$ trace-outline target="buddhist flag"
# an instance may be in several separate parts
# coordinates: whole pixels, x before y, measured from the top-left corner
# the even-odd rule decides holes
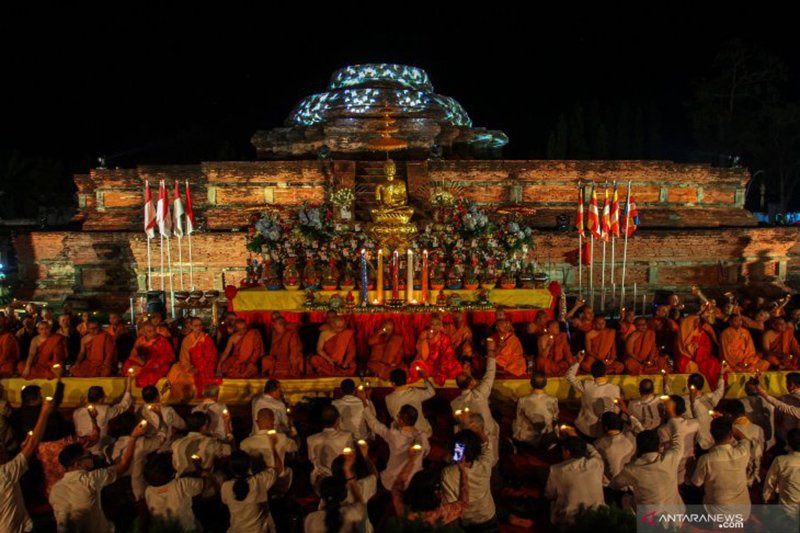
[[[184,227],[183,220],[185,213],[182,201],[180,197],[178,181],[175,181],[174,188],[173,211],[173,233],[179,239],[183,237],[184,233]]]
[[[189,235],[194,232],[196,225],[193,210],[188,179],[185,184],[186,200],[186,234]]]
[[[578,201],[577,210],[576,221],[575,225],[578,232],[580,238],[585,238],[584,225],[584,190],[583,186],[579,185],[578,188]]]
[[[602,235],[601,237],[603,241],[608,241],[610,230],[611,221],[610,218],[610,214],[609,193],[607,185],[604,192],[604,200],[602,212],[602,223],[601,227],[602,231]]]
[[[617,184],[618,183],[614,182],[612,199],[610,211],[610,230],[613,236],[618,238],[620,235],[619,210],[618,195]]]
[[[166,190],[165,181],[161,180],[159,187],[159,196],[157,206],[157,215],[156,215],[160,236],[169,238],[171,235],[171,219],[168,199]]]
[[[591,193],[587,223],[587,228],[594,238],[599,239],[602,237],[602,230],[600,222],[600,217],[598,209],[596,191],[593,184]]]
[[[630,194],[629,190],[627,204],[622,219],[622,231],[626,232],[628,237],[632,236],[640,223],[638,210],[636,206],[634,197]]]
[[[151,190],[149,185],[149,181],[146,181],[144,211],[144,230],[148,239],[155,237],[156,219],[156,208],[152,196]]]

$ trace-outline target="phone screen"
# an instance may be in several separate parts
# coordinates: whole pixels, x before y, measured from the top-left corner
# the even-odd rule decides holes
[[[454,448],[452,460],[457,463],[462,461],[464,455],[465,447],[464,443],[456,442]]]

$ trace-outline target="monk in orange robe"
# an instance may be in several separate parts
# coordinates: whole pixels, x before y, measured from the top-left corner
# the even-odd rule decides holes
[[[417,339],[415,360],[409,366],[408,381],[412,383],[420,379],[423,374],[432,378],[437,385],[442,386],[447,379],[453,379],[463,371],[463,367],[458,361],[448,336],[444,334],[442,321],[440,317],[434,315],[430,320],[427,328],[421,332]]]
[[[76,326],[76,330],[81,337],[85,336],[88,332],[88,330],[90,319],[90,314],[87,312],[81,312],[81,323]]]
[[[160,312],[156,311],[151,314],[150,322],[155,329],[156,333],[165,337],[173,346],[174,349],[176,345],[176,340],[174,339],[170,330],[164,322]]]
[[[523,354],[523,348],[521,342],[514,332],[512,323],[507,318],[496,322],[497,332],[491,337],[494,341],[496,348],[496,363],[499,368],[507,373],[517,377],[525,375],[527,370],[527,362]]]
[[[527,324],[526,328],[526,332],[530,335],[538,337],[546,332],[547,326],[548,321],[546,312],[541,310],[536,312],[535,316],[534,321]]]
[[[593,309],[582,300],[577,299],[575,305],[569,312],[566,317],[572,327],[585,333],[587,333],[593,329],[594,313]],[[575,316],[578,311],[580,311],[579,316]]]
[[[389,380],[389,375],[392,370],[396,368],[405,368],[402,363],[403,351],[403,340],[402,336],[394,334],[394,323],[390,320],[386,320],[382,325],[381,329],[372,334],[367,341],[370,348],[370,354],[367,363],[367,369],[377,376],[384,380]]]
[[[569,341],[565,333],[561,332],[559,322],[554,320],[549,322],[546,332],[538,338],[538,354],[536,362],[537,371],[544,373],[548,376],[561,376],[565,375],[568,369],[574,362],[574,358],[570,350]]]
[[[794,336],[794,330],[787,327],[785,320],[780,317],[772,319],[770,325],[770,329],[763,334],[762,339],[762,344],[764,355],[770,364],[779,370],[796,370],[799,368],[800,352],[800,345]]]
[[[721,367],[720,361],[713,352],[714,346],[718,343],[712,324],[715,319],[718,308],[710,303],[703,306],[698,314],[685,316],[681,321],[679,334],[676,340],[675,357],[675,365],[678,372],[683,373],[702,373],[710,383],[717,383]]]
[[[321,332],[317,345],[317,354],[312,356],[309,360],[309,364],[318,376],[339,376],[354,375],[356,371],[355,359],[356,353],[355,335],[353,330],[346,328],[345,318],[337,316],[331,322],[330,328]]]
[[[584,357],[580,367],[585,373],[590,373],[592,364],[597,360],[605,362],[607,374],[622,374],[626,367],[617,359],[616,331],[606,327],[606,318],[601,314],[595,315],[593,329],[586,334],[585,341],[585,350],[586,356]]]
[[[264,355],[264,347],[260,333],[254,329],[248,329],[246,321],[242,319],[236,319],[234,325],[235,330],[228,340],[217,367],[217,373],[226,378],[235,379],[249,379],[259,376],[259,364]]]
[[[671,353],[674,347],[675,339],[679,331],[679,327],[677,322],[669,317],[670,307],[663,305],[656,307],[655,314],[648,322],[648,327],[654,331],[656,335],[656,343],[662,353]]]
[[[269,354],[264,357],[261,362],[262,374],[272,377],[299,377],[302,373],[304,360],[302,343],[297,329],[287,322],[282,316],[272,318],[272,328],[270,348]]]
[[[64,365],[67,357],[67,342],[65,336],[55,333],[51,333],[51,325],[43,320],[37,326],[38,335],[31,342],[27,359],[18,363],[18,369],[23,379],[53,379],[57,377],[52,365]]]
[[[473,336],[471,329],[466,323],[466,315],[462,312],[452,312],[453,323],[444,326],[444,333],[450,338],[450,342],[454,349],[458,359],[462,361],[471,361],[474,355],[472,346]]]
[[[656,333],[648,327],[646,319],[638,317],[634,323],[636,329],[629,335],[625,343],[625,367],[629,375],[656,374],[662,370],[670,371],[667,357],[660,354],[656,341]]]
[[[762,359],[756,351],[752,337],[748,330],[744,326],[741,315],[733,315],[729,322],[729,326],[720,334],[720,350],[722,358],[733,372],[745,372],[764,371],[768,370],[770,365],[769,361]]]
[[[128,330],[126,326],[122,323],[120,314],[115,312],[109,313],[109,324],[105,331],[109,334],[115,339],[127,334]]]
[[[162,378],[166,376],[175,359],[175,354],[171,344],[165,337],[156,333],[154,326],[149,321],[143,323],[140,329],[141,334],[136,340],[133,348],[123,368],[123,372],[127,376],[130,369],[134,369],[137,387],[142,388],[150,385],[154,385]]]
[[[88,326],[88,332],[81,340],[81,345],[76,363],[71,369],[71,376],[76,377],[110,377],[117,367],[117,352],[114,337],[106,331],[101,331],[98,322],[91,321]]]
[[[222,381],[215,376],[218,355],[214,341],[203,329],[202,321],[198,318],[193,318],[190,325],[191,330],[183,339],[181,346],[178,362],[173,365],[166,377],[172,385],[172,397],[179,401],[190,398],[192,385],[194,385],[196,397],[201,397],[206,384],[218,384]]]
[[[19,344],[14,333],[8,330],[8,326],[9,320],[5,317],[0,320],[0,378],[7,378],[11,377],[15,374],[20,352]]]
[[[619,324],[619,333],[620,337],[623,342],[627,340],[628,336],[636,330],[634,323],[635,321],[635,313],[631,310],[627,310],[623,308],[621,313],[622,317]]]

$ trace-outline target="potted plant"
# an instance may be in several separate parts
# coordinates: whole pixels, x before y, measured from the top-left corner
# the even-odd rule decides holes
[[[353,206],[355,198],[353,190],[349,188],[339,188],[331,194],[331,202],[334,207],[334,215],[336,220],[341,221],[351,221],[353,218]]]

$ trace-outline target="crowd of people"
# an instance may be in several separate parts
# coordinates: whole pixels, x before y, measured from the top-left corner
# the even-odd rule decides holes
[[[272,317],[269,341],[231,313],[212,336],[195,317],[178,329],[154,312],[131,332],[114,313],[104,329],[87,314],[75,320],[67,310],[54,322],[52,313],[33,309],[19,322],[12,311],[0,317],[0,367],[7,377],[54,380],[52,398],[32,383],[21,390],[21,407],[0,406],[0,523],[3,531],[32,531],[32,516],[63,531],[126,531],[136,522],[152,528],[170,524],[182,531],[369,531],[391,527],[460,527],[467,531],[497,531],[501,521],[526,531],[568,527],[586,510],[608,507],[629,510],[702,502],[710,512],[776,501],[787,519],[797,519],[800,505],[800,372],[785,373],[786,397],[774,398],[764,388],[763,370],[797,370],[796,312],[786,321],[782,307],[751,311],[747,304],[718,307],[710,302],[687,316],[675,298],[646,318],[624,312],[616,330],[579,300],[560,323],[540,312],[531,324],[512,324],[501,308],[494,324],[478,335],[462,315],[432,316],[418,337],[412,358],[406,355],[390,320],[369,336],[369,354],[359,354],[346,318],[331,312],[314,343],[278,314]],[[64,374],[79,377],[125,376],[126,393],[114,404],[100,385],[89,387],[84,404],[70,413],[61,408]],[[288,405],[280,381],[305,374],[342,377],[328,399]],[[220,380],[231,377],[266,378],[262,393],[250,399],[249,413],[238,416],[219,400]],[[530,377],[530,388],[509,414],[491,393],[497,375]],[[581,397],[577,412],[548,393],[548,377],[563,376]],[[674,372],[689,374],[686,391],[656,390],[657,380],[645,377]],[[619,373],[642,375],[637,396],[628,398],[607,377]],[[729,372],[750,374],[743,399],[724,399]],[[494,503],[499,494],[530,503],[522,510]],[[390,382],[389,390],[375,390],[365,378],[372,374]],[[433,386],[454,378],[456,393]],[[141,388],[142,402],[135,406],[132,385]]]

